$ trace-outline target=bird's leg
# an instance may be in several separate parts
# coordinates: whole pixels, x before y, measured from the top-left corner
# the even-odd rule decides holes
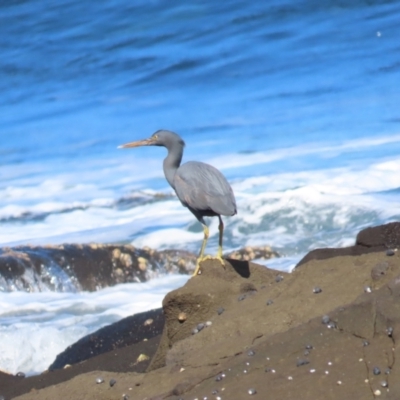
[[[201,260],[202,262],[204,258],[204,253],[205,249],[209,236],[209,230],[208,226],[204,223],[202,223],[203,227],[204,234],[204,238],[202,244],[198,259],[197,258],[196,267],[193,276],[195,276],[199,273]]]
[[[219,245],[217,255],[217,259],[219,259],[224,266],[225,263],[222,257],[222,251],[223,237],[224,225],[222,219],[220,215],[218,215],[219,221],[219,228],[218,226],[219,232]]]
[[[207,225],[203,224],[204,237],[201,248],[199,255],[199,259],[202,260],[204,257],[204,253],[205,249],[209,236],[209,229]]]
[[[223,235],[224,225],[222,219],[220,215],[218,215],[219,221],[219,228],[218,226],[219,232],[219,243],[217,255],[216,257],[209,256],[202,257],[200,261],[203,261],[209,259],[215,259],[219,260],[222,265],[225,266],[225,262],[223,258],[222,257],[222,247]]]
[[[224,225],[222,219],[220,215],[218,215],[219,221],[219,227],[218,225],[219,233],[219,243],[217,255],[215,258],[220,261],[223,266],[225,265],[225,262],[222,257],[222,247],[223,237]]]

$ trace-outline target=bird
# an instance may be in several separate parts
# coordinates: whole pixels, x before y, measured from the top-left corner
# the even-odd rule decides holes
[[[221,216],[232,216],[237,214],[236,200],[232,189],[224,175],[216,168],[206,163],[197,161],[191,161],[181,164],[185,143],[181,137],[174,132],[166,130],[157,130],[150,138],[123,144],[118,148],[133,148],[143,146],[162,146],[166,148],[168,152],[167,156],[163,162],[163,169],[165,177],[169,184],[174,190],[178,198],[184,207],[188,208],[202,225],[204,234],[204,237],[196,263],[196,267],[193,276],[200,274],[200,264],[207,259],[218,259],[224,267],[225,263],[222,256],[222,248],[224,225]],[[205,249],[209,236],[209,229],[203,217],[213,217],[217,216],[219,220],[219,242],[218,251],[216,257],[204,256]]]

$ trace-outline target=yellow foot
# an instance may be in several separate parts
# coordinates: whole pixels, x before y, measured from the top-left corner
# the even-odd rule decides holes
[[[198,260],[197,259],[196,266],[195,270],[192,276],[195,276],[199,274],[200,272],[200,261]]]
[[[207,255],[200,259],[197,259],[195,271],[194,270],[193,276],[195,276],[201,273],[200,268],[200,266],[203,261],[210,260],[219,260],[223,267],[225,267],[225,261],[221,256],[217,256],[213,257],[214,256]]]
[[[222,257],[218,255],[214,257],[209,255],[208,255],[204,257],[203,257],[201,261],[202,262],[206,260],[219,260],[220,262],[223,266],[225,265],[225,261]]]

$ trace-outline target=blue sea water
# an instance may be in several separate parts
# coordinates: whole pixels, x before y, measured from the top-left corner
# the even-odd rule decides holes
[[[202,238],[201,226],[173,195],[162,173],[163,148],[117,149],[119,144],[149,136],[160,127],[179,132],[186,142],[185,159],[207,161],[222,170],[235,190],[239,215],[226,219],[225,250],[251,245],[270,245],[284,256],[268,265],[288,270],[309,250],[319,247],[351,245],[359,229],[400,219],[400,93],[397,86],[400,81],[400,1],[280,1],[258,2],[234,1],[223,2],[195,1],[183,3],[110,0],[106,2],[66,0],[57,1],[21,0],[0,3],[0,246],[30,243],[40,245],[69,242],[130,243],[162,249],[171,247],[197,252]],[[23,364],[28,371],[40,372],[48,361],[10,364],[0,358],[0,367],[14,372]],[[218,231],[216,221],[210,220],[210,253],[216,251]],[[7,313],[18,320],[31,318],[29,312],[18,313],[19,302]],[[52,329],[62,329],[63,324],[55,310]],[[58,313],[74,298],[64,297]],[[110,322],[99,315],[97,326]],[[12,324],[0,324],[0,329],[11,329]],[[3,293],[7,305],[11,294]]]

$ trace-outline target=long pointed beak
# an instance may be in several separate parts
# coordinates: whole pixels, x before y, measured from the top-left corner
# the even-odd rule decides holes
[[[142,140],[139,141],[131,142],[118,146],[118,148],[132,148],[136,147],[153,145],[154,143],[154,139],[150,138]]]

